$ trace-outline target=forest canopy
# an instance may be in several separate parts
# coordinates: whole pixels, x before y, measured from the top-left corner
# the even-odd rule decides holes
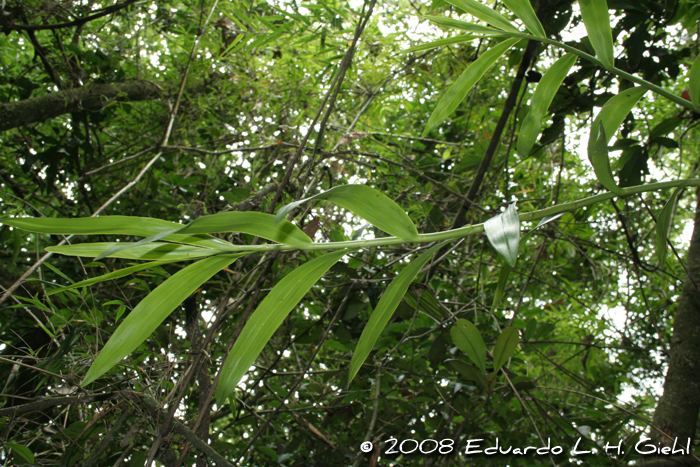
[[[0,367],[0,461],[6,466],[257,466],[638,465],[663,467],[700,465],[696,434],[700,407],[700,187],[698,172],[700,105],[700,3],[693,0],[452,0],[414,1],[246,0],[186,2],[152,1],[3,0],[0,15]]]

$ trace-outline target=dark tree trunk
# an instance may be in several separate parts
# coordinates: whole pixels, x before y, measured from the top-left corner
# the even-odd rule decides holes
[[[677,446],[686,446],[689,439],[694,440],[700,405],[700,290],[696,285],[700,279],[700,188],[696,193],[699,201],[696,210],[692,237],[687,257],[687,271],[694,280],[686,278],[678,304],[674,322],[674,327],[670,349],[670,357],[668,369],[664,384],[664,394],[660,399],[653,417],[653,426],[659,430],[652,430],[652,440],[664,446],[672,446],[677,437]]]
[[[154,83],[142,80],[137,80],[121,83],[99,84],[93,84],[83,87],[63,90],[32,98],[0,105],[0,132],[21,126],[43,121],[61,115],[83,110],[92,111],[99,111],[111,101],[138,101],[152,99],[159,97],[161,93],[160,87]]]

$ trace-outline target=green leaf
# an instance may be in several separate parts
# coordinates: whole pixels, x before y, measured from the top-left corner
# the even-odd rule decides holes
[[[656,252],[660,266],[664,267],[667,250],[667,242],[671,227],[671,223],[677,200],[681,192],[687,186],[684,184],[675,189],[671,196],[661,211],[656,218],[655,241]]]
[[[349,250],[340,250],[316,258],[295,269],[287,275],[276,285],[259,305],[246,324],[233,346],[220,371],[220,378],[217,390],[217,404],[221,406],[256,359],[272,336],[287,316],[325,272],[347,254]]]
[[[469,42],[473,40],[479,36],[467,35],[459,35],[454,37],[439,40],[423,44],[401,51],[400,53],[409,53],[432,49],[449,45],[460,43]]]
[[[185,227],[181,224],[158,219],[130,216],[103,216],[101,217],[71,218],[1,218],[0,223],[34,232],[57,235],[130,235],[144,237],[149,237],[157,233],[178,229]],[[211,248],[223,248],[230,246],[229,242],[208,236],[198,236],[173,234],[165,239],[174,242],[205,246]]]
[[[605,67],[609,69],[614,67],[614,56],[612,32],[610,24],[608,6],[606,0],[579,0],[579,4],[582,18],[588,34],[588,38],[597,56],[601,61]]]
[[[348,384],[352,381],[369,355],[382,332],[419,271],[432,256],[444,243],[443,242],[432,247],[408,264],[392,281],[383,294],[375,309],[372,313],[369,320],[364,328],[352,357],[349,370]]]
[[[445,364],[449,365],[455,370],[466,380],[477,382],[485,389],[488,389],[488,382],[486,381],[485,374],[477,368],[470,365],[460,360],[456,359],[446,360]]]
[[[499,274],[499,278],[495,294],[493,300],[490,315],[496,310],[502,299],[502,298],[509,274],[511,270],[511,266],[506,264],[502,268]]]
[[[697,112],[700,112],[700,54],[695,59],[693,64],[691,68],[689,82],[689,93],[691,101],[695,108]]]
[[[31,464],[35,464],[35,459],[33,454],[31,450],[26,446],[11,442],[6,441],[4,444],[6,448],[9,448],[12,452],[26,461]]]
[[[522,157],[528,156],[540,132],[542,124],[542,120],[567,74],[577,59],[576,54],[566,54],[551,66],[544,75],[538,85],[531,99],[529,111],[520,128],[517,144],[517,148],[518,154]]]
[[[451,327],[450,334],[456,346],[470,358],[485,375],[486,372],[485,368],[486,356],[486,348],[481,334],[474,324],[467,320],[463,319],[458,319],[456,325]]]
[[[60,288],[55,289],[47,292],[46,296],[52,295],[61,292],[72,289],[79,288],[105,281],[117,279],[143,270],[152,268],[171,263],[174,261],[154,261],[134,266],[121,269],[113,272],[89,279]]]
[[[598,141],[599,125],[602,121],[605,131],[607,144],[623,122],[631,110],[647,90],[641,87],[634,87],[621,92],[608,100],[594,120],[592,125],[588,143],[588,152],[590,153],[594,144]]]
[[[170,243],[155,242],[137,246],[119,252],[111,256],[119,258],[143,260],[168,260],[172,261],[189,260],[214,255],[220,253],[225,250],[218,250],[187,245],[182,245]],[[46,250],[52,252],[70,256],[95,257],[103,252],[129,242],[105,242],[103,243],[84,243],[72,245],[66,245],[47,247]]]
[[[190,265],[176,273],[161,284],[141,301],[122,322],[100,352],[88,371],[81,384],[83,387],[92,382],[110,369],[140,345],[162,322],[179,305],[198,288],[215,274],[243,255],[239,254],[229,254],[207,258]]]
[[[620,193],[621,191],[614,179],[611,169],[609,159],[607,141],[605,129],[601,121],[599,127],[598,138],[591,150],[589,150],[589,159],[593,167],[597,178],[606,189],[614,193]]]
[[[491,48],[485,52],[473,63],[467,68],[445,93],[440,100],[430,116],[422,135],[424,137],[436,126],[443,122],[457,107],[464,99],[469,91],[494,63],[509,49],[519,41],[519,39],[508,39]]]
[[[682,122],[682,120],[676,117],[672,117],[662,121],[656,125],[652,128],[649,134],[649,139],[652,140],[655,138],[665,136],[679,126]]]
[[[349,210],[358,216],[366,220],[378,228],[398,238],[415,239],[418,234],[416,227],[403,209],[392,200],[378,190],[365,185],[342,185],[302,200],[296,201],[284,206],[277,211],[275,218],[275,223],[282,222],[285,216],[301,204],[313,200],[320,199],[330,201]]]
[[[441,16],[436,16],[426,15],[424,17],[432,22],[450,29],[459,29],[476,34],[496,37],[503,36],[507,36],[511,34],[498,29],[454,19]]]
[[[503,331],[496,341],[493,351],[494,372],[497,372],[512,356],[516,351],[519,341],[519,329],[514,327],[510,327],[503,330]]]
[[[527,29],[535,36],[545,38],[546,34],[529,0],[502,0],[506,7],[522,20]]]
[[[509,266],[514,267],[517,261],[520,236],[520,224],[515,203],[512,203],[504,212],[488,220],[484,224],[484,230],[491,244],[498,253],[505,261]]]
[[[491,8],[475,0],[446,0],[451,4],[493,26],[506,31],[515,32],[519,32],[519,30],[502,15]]]

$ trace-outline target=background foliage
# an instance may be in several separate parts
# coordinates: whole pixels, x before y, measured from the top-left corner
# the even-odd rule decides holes
[[[581,435],[588,449],[600,442],[634,444],[646,428],[659,396],[670,345],[674,311],[685,275],[682,261],[692,225],[694,201],[689,190],[680,197],[670,236],[675,249],[659,267],[653,252],[654,220],[671,191],[618,198],[568,213],[524,238],[497,310],[491,307],[503,264],[483,234],[464,237],[414,282],[357,376],[347,385],[348,366],[360,335],[387,284],[426,247],[415,244],[355,251],[331,268],[281,325],[242,384],[224,405],[210,406],[216,375],[245,318],[277,282],[316,255],[312,252],[256,253],[234,262],[191,296],[126,360],[86,388],[77,387],[96,355],[120,322],[146,295],[181,267],[167,264],[112,281],[47,296],[48,291],[133,264],[113,257],[91,262],[56,254],[4,303],[0,318],[1,431],[4,465],[141,465],[151,456],[164,465],[361,465],[376,461],[380,451],[360,454],[360,442],[408,439],[484,438],[489,445],[538,446],[548,439],[569,449]],[[467,17],[447,3],[381,2],[368,20],[327,123],[316,127],[295,165],[293,161],[369,5],[321,0],[308,2],[95,2],[6,0],[0,23],[0,102],[8,103],[99,83],[155,83],[159,94],[136,101],[124,96],[104,101],[98,110],[81,110],[11,128],[0,134],[0,192],[3,217],[89,217],[124,187],[130,188],[101,213],[183,221],[230,210],[272,212],[287,203],[342,184],[368,184],[398,202],[423,234],[452,227],[491,139],[527,42],[523,41],[506,53],[443,124],[419,137],[440,97],[469,64],[495,43],[485,39],[403,54],[407,48],[460,33],[425,21],[421,15]],[[595,64],[579,60],[557,92],[534,151],[525,157],[515,152],[515,141],[536,80],[562,52],[540,44],[475,204],[466,213],[467,224],[483,223],[517,199],[519,212],[530,211],[604,192],[583,152],[591,120],[608,98],[630,84]],[[697,50],[700,5],[692,0],[623,2],[609,1],[617,67],[681,95]],[[622,186],[693,176],[697,170],[697,115],[648,92],[612,142],[612,168]],[[468,376],[460,365],[471,362],[449,332],[459,318],[475,323],[490,350],[505,326],[521,327],[521,344],[490,392]],[[316,241],[337,241],[385,235],[332,203],[306,203],[294,220]],[[61,238],[1,226],[1,284],[5,290]],[[385,465],[560,465],[582,462],[564,455],[555,458],[435,456],[381,456]],[[548,36],[592,52],[582,28],[578,4],[549,1],[540,17]],[[585,465],[618,465],[639,457],[629,448],[625,456],[585,456]],[[224,237],[235,244],[251,244],[253,236],[233,233]],[[61,396],[72,402],[44,404]]]

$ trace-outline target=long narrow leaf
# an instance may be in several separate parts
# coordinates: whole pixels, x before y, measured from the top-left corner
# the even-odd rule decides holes
[[[52,295],[64,291],[88,286],[97,283],[116,279],[144,270],[171,263],[174,261],[167,260],[165,261],[153,261],[122,269],[106,274],[79,282],[60,288],[55,289],[47,292],[46,296]]]
[[[605,131],[607,144],[623,122],[631,110],[647,90],[639,86],[625,90],[614,96],[607,101],[591,125],[591,131],[588,143],[588,149],[589,155],[597,140],[600,128],[599,124],[602,122]]]
[[[597,56],[606,68],[614,68],[614,56],[612,32],[610,24],[608,6],[606,0],[579,0],[582,19],[586,28],[590,42],[594,49]]]
[[[213,255],[223,251],[192,246],[158,242],[146,244],[138,246],[125,250],[119,252],[109,257],[143,260],[167,260],[174,261],[195,259]],[[122,242],[106,242],[102,243],[84,243],[72,245],[67,245],[47,247],[46,250],[52,252],[62,254],[68,256],[77,256],[94,258],[103,252],[121,245]]]
[[[458,319],[456,325],[452,326],[450,330],[450,334],[456,346],[468,356],[477,366],[483,373],[486,373],[485,367],[486,359],[486,347],[481,334],[474,324],[467,320],[463,319]]]
[[[494,63],[509,49],[520,40],[513,38],[504,41],[491,48],[483,54],[463,72],[460,76],[446,92],[440,100],[430,116],[422,135],[423,137],[427,135],[431,129],[443,122],[457,107],[464,99],[469,91]]]
[[[493,300],[490,312],[490,315],[492,315],[499,305],[502,299],[505,288],[509,274],[511,270],[511,266],[506,264],[502,268],[499,274],[499,278]]]
[[[330,201],[349,210],[389,234],[400,238],[413,239],[418,235],[416,227],[402,208],[387,196],[374,188],[364,185],[342,185],[305,199],[293,202],[279,209],[275,217],[275,222],[282,222],[285,216],[301,204],[313,200],[320,199]]]
[[[278,222],[273,215],[259,212],[226,212],[200,217],[182,229],[180,233],[196,234],[234,232],[240,232],[261,237],[275,242],[298,247],[305,245],[313,241],[303,231],[293,224],[287,221]]]
[[[700,112],[700,54],[695,59],[693,64],[691,68],[689,80],[689,93],[691,101],[695,108],[697,112]]]
[[[529,0],[502,0],[506,7],[522,20],[527,29],[534,35],[540,37],[546,37],[546,34]]]
[[[576,54],[567,54],[552,65],[543,76],[536,89],[531,99],[530,107],[529,111],[520,128],[517,144],[517,149],[520,156],[525,157],[529,154],[540,132],[542,124],[542,120],[567,74],[577,59]]]
[[[504,17],[502,15],[491,8],[475,0],[448,0],[449,3],[493,26],[511,32],[519,32],[517,28]]]
[[[606,133],[602,121],[599,126],[598,138],[589,153],[589,159],[593,167],[597,178],[606,189],[614,193],[621,193],[620,189],[614,179],[611,168],[609,158]]]
[[[1,218],[0,223],[34,232],[57,235],[130,235],[144,237],[149,237],[157,233],[179,229],[185,226],[184,225],[159,219],[130,216],[104,216],[100,217],[72,218]],[[167,237],[167,241],[205,246],[211,248],[219,248],[230,244],[226,241],[207,236],[199,236],[174,234]]]
[[[658,215],[656,220],[655,241],[656,252],[660,266],[664,267],[667,250],[667,242],[671,227],[671,223],[677,200],[680,194],[686,185],[685,184],[676,188],[662,210]]]
[[[473,40],[479,36],[472,35],[460,35],[446,39],[442,39],[423,44],[401,51],[401,53],[411,53],[445,46],[460,43],[469,42]]]
[[[304,264],[287,275],[272,289],[251,316],[233,346],[220,371],[220,378],[217,390],[217,404],[222,404],[254,362],[269,340],[291,311],[328,269],[338,262],[349,250],[341,250],[324,255]]]
[[[488,220],[484,224],[484,230],[491,244],[498,253],[505,261],[509,266],[514,267],[517,261],[520,236],[520,224],[515,203],[512,203],[504,212]]]
[[[513,34],[513,33],[490,27],[480,25],[442,16],[436,16],[426,15],[424,17],[432,22],[451,29],[458,29],[476,34],[496,37],[506,35]]]
[[[190,265],[176,273],[161,284],[140,302],[122,322],[98,355],[88,371],[80,386],[84,386],[94,381],[110,369],[140,345],[162,322],[181,303],[198,288],[220,270],[229,265],[242,255],[238,254],[234,255],[229,254],[207,258]]]
[[[372,350],[376,342],[411,284],[420,270],[432,256],[445,242],[432,247],[418,257],[402,270],[392,281],[384,293],[364,328],[352,357],[349,370],[348,383],[352,381]]]

